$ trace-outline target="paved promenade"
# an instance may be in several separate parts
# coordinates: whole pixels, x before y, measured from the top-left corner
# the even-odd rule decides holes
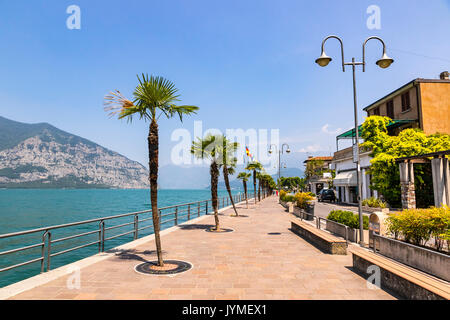
[[[183,260],[192,263],[194,267],[189,271],[173,276],[142,275],[135,272],[134,267],[138,264],[156,259],[153,240],[141,243],[134,248],[112,251],[100,261],[81,268],[81,285],[79,289],[68,289],[67,284],[68,275],[63,275],[56,279],[11,297],[11,299],[395,299],[384,290],[371,290],[367,288],[365,279],[351,270],[351,255],[339,256],[325,254],[289,230],[292,216],[279,205],[276,197],[270,197],[246,210],[245,205],[238,205],[239,214],[249,216],[240,218],[230,217],[232,210],[228,209],[220,217],[222,227],[235,229],[235,232],[218,234],[205,232],[205,228],[213,225],[214,221],[213,216],[200,217],[161,236],[165,259]]]

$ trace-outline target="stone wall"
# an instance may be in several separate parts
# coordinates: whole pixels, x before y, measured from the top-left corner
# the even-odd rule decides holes
[[[423,248],[397,240],[379,236],[377,236],[377,248],[380,254],[412,267],[416,268],[422,271],[450,282],[450,255],[448,255],[424,248]]]

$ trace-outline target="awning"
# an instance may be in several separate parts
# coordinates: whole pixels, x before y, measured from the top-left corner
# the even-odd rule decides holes
[[[336,186],[357,186],[357,174],[356,170],[354,171],[342,172],[336,175],[336,176],[333,180],[333,185]]]
[[[406,120],[401,119],[403,120],[391,120],[387,127],[388,131],[390,129],[396,128],[405,124],[409,124],[410,123],[415,122],[415,120]],[[341,134],[336,137],[337,140],[344,139],[352,139],[356,137],[356,133],[354,128],[353,128]],[[360,138],[361,137],[362,129],[362,125],[359,125],[358,130]]]

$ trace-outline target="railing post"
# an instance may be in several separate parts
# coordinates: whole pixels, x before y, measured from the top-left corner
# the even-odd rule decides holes
[[[134,217],[134,239],[135,241],[138,237],[138,217],[137,213]]]
[[[50,270],[51,266],[51,232],[48,232],[48,238],[47,255],[47,267],[46,271],[48,272]]]
[[[190,204],[188,204],[188,220],[190,220]]]
[[[205,212],[206,216],[208,213],[208,200],[206,200],[206,205]]]
[[[175,225],[178,225],[178,206],[176,206],[175,209]]]
[[[48,230],[46,230],[43,234],[42,239],[41,256],[42,260],[41,261],[41,273],[45,272],[44,271],[45,259],[45,240],[48,233]]]
[[[198,202],[198,218],[200,215],[200,202]]]
[[[104,245],[105,233],[104,220],[101,220],[99,223],[99,252],[104,252]]]

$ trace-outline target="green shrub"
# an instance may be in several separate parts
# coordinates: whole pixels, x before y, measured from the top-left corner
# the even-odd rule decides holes
[[[328,220],[334,221],[345,225],[351,228],[355,229],[359,229],[359,215],[354,213],[350,211],[338,210],[332,210],[327,217]],[[363,228],[368,231],[369,220],[368,216],[363,216]]]
[[[281,192],[280,190],[280,200],[286,202],[295,202],[295,196],[291,194],[287,194],[287,192],[282,190]]]
[[[308,204],[313,200],[313,198],[309,193],[299,192],[295,195],[295,203],[297,207],[304,209],[306,209]]]
[[[374,198],[375,197],[372,197],[365,199],[362,201],[362,205],[365,206],[377,208],[386,208],[387,206],[387,204],[380,199]]]
[[[397,239],[401,236],[404,241],[418,245],[425,245],[432,237],[434,240],[436,250],[441,250],[446,242],[447,248],[450,247],[450,236],[449,232],[450,222],[450,209],[447,205],[441,208],[432,207],[427,209],[407,209],[395,214],[390,215],[387,220],[388,226],[388,231]]]

